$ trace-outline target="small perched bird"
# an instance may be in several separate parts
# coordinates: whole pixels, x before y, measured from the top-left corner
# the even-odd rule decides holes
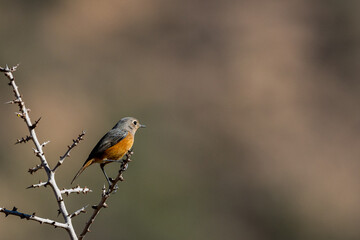
[[[136,131],[140,128],[146,127],[145,125],[141,125],[137,119],[130,117],[125,117],[120,120],[112,129],[103,136],[93,149],[85,162],[82,167],[77,173],[73,179],[71,185],[77,177],[88,167],[94,163],[99,163],[100,167],[104,174],[110,187],[111,183],[104,169],[105,165],[111,162],[115,162],[121,159],[132,147],[134,142],[134,138]]]

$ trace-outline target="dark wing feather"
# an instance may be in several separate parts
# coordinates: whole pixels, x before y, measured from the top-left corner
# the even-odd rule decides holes
[[[90,154],[86,162],[91,159],[101,156],[102,153],[107,149],[116,144],[126,137],[128,133],[127,131],[116,129],[111,129],[108,133],[104,135],[93,149]]]

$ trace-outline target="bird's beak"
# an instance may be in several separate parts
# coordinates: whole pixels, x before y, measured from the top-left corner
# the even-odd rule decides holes
[[[146,125],[141,125],[138,127],[142,128],[146,128]]]

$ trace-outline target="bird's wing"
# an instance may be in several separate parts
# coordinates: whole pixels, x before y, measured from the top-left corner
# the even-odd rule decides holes
[[[127,131],[123,130],[115,129],[111,129],[108,133],[104,135],[93,149],[89,155],[87,161],[96,157],[100,155],[107,149],[116,144],[126,137],[128,133]]]

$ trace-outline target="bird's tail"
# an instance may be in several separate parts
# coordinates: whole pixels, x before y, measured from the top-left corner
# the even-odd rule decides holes
[[[89,166],[93,163],[94,160],[92,159],[87,161],[86,161],[82,167],[77,173],[71,182],[71,185],[77,177]]]

